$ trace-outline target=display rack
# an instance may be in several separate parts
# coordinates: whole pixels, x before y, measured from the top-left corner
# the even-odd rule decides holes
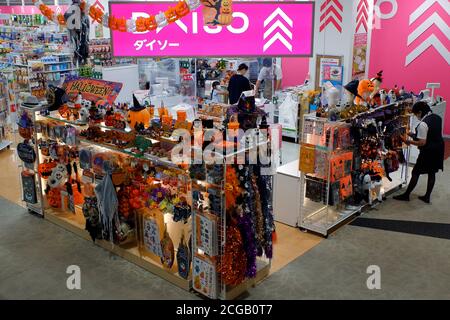
[[[171,269],[163,267],[157,254],[149,249],[145,231],[150,221],[158,216],[151,207],[144,207],[134,211],[135,231],[135,238],[123,243],[112,242],[101,239],[95,241],[97,245],[134,263],[168,281],[186,290],[194,289],[198,290],[196,283],[198,257],[206,258],[206,251],[198,246],[197,238],[200,225],[198,217],[215,213],[216,220],[215,236],[208,259],[214,260],[214,277],[211,273],[212,291],[199,290],[201,294],[213,299],[235,299],[255,285],[269,274],[271,262],[265,255],[268,249],[271,255],[273,226],[272,211],[272,179],[270,167],[263,178],[258,166],[245,164],[241,166],[227,164],[229,159],[241,155],[247,156],[263,146],[268,147],[269,141],[258,135],[262,140],[246,140],[242,146],[232,150],[228,149],[226,154],[214,152],[213,157],[220,159],[214,180],[211,180],[209,165],[202,164],[208,174],[203,178],[193,175],[193,169],[175,164],[169,159],[146,153],[135,153],[132,148],[114,146],[108,143],[98,141],[94,142],[87,136],[77,134],[77,150],[90,149],[100,153],[117,154],[133,161],[149,163],[160,170],[171,170],[178,173],[177,180],[180,185],[176,194],[185,193],[190,207],[188,220],[175,220],[174,213],[168,211],[163,214],[164,223],[176,249],[179,243],[176,239],[182,239],[181,235],[191,243],[189,259],[192,266],[188,277],[184,278],[176,271],[178,267],[176,262]],[[255,271],[234,284],[227,283],[222,276],[221,266],[226,265],[225,256],[227,252],[227,231],[231,224],[227,217],[232,214],[227,209],[227,170],[230,170],[247,170],[253,182],[253,196],[242,188],[241,192],[244,198],[255,203],[255,197],[260,197],[260,210],[262,222],[272,226],[264,236],[270,238],[270,243],[264,242],[268,246],[261,245],[261,252],[258,258],[255,245]],[[45,218],[54,223],[86,239],[92,239],[85,229],[86,223],[82,205],[75,205],[74,212],[64,209],[52,208],[44,195]],[[157,140],[126,130],[117,129],[106,126],[104,122],[86,124],[62,118],[56,110],[47,115],[39,115],[40,126],[72,126],[77,128],[77,132],[84,131],[90,127],[96,127],[103,131],[113,131],[119,134],[130,134],[149,139],[153,145],[167,141],[168,138]],[[204,192],[215,194],[219,204],[208,197],[207,208],[200,209],[198,196],[199,188]],[[202,148],[194,148],[194,152],[203,152]],[[45,138],[44,131],[37,138]],[[58,144],[65,143],[57,138]],[[246,214],[253,214],[251,210]],[[165,231],[160,229],[159,234]],[[215,193],[210,189],[214,187]],[[256,232],[254,236],[256,244]],[[254,191],[258,189],[265,191]]]
[[[34,203],[27,202],[24,195],[25,191],[22,182],[21,187],[22,201],[26,202],[26,206],[30,213],[33,213],[43,217],[44,215],[44,202],[42,196],[43,192],[41,180],[38,173],[38,166],[42,159],[42,155],[39,151],[38,144],[38,133],[36,129],[36,124],[38,120],[40,111],[44,108],[44,105],[40,105],[32,108],[25,106],[22,103],[19,108],[19,118],[23,112],[27,113],[33,124],[32,131],[32,139],[29,139],[29,143],[33,146],[36,157],[36,161],[32,164],[25,164],[23,161],[19,166],[21,169],[21,174],[20,181],[22,181],[22,172],[29,172],[33,175],[34,179],[34,183],[37,201]]]
[[[215,270],[211,274],[206,273],[206,277],[210,276],[209,280],[202,279],[201,274],[196,274],[194,269],[193,280],[193,289],[208,298],[226,300],[235,299],[269,275],[271,264],[271,260],[263,255],[256,258],[256,271],[253,277],[247,277],[237,284],[227,284],[222,275],[219,271],[221,266],[226,264],[225,257],[228,243],[227,233],[228,227],[233,224],[227,219],[230,219],[230,213],[227,209],[227,196],[226,191],[229,186],[229,181],[227,181],[227,170],[235,170],[238,166],[243,170],[252,170],[251,165],[244,164],[238,165],[224,165],[227,163],[233,163],[232,159],[241,156],[248,157],[250,153],[255,152],[262,146],[267,146],[268,141],[260,141],[262,142],[253,143],[237,150],[231,151],[224,154],[214,153],[214,157],[218,159],[217,163],[224,163],[225,164],[205,165],[203,164],[205,174],[203,178],[193,177],[192,181],[193,187],[192,186],[193,193],[198,195],[203,194],[204,198],[209,197],[211,193],[217,197],[217,191],[218,191],[220,202],[219,209],[211,204],[210,198],[210,206],[206,208],[202,206],[202,201],[195,198],[194,196],[192,218],[193,226],[193,268],[203,265],[205,261],[215,266]],[[217,227],[215,234],[211,235],[212,244],[209,248],[210,252],[207,252],[199,243],[200,236],[198,231],[203,227],[203,222],[208,219],[204,216],[209,217],[216,218]],[[272,204],[272,193],[266,200],[267,209],[271,212]],[[209,171],[219,170],[222,174],[214,179],[210,176]],[[205,291],[203,282],[212,283],[211,290]],[[265,177],[267,177],[272,185],[273,179],[272,174]],[[259,201],[254,198],[253,201]],[[198,165],[196,171],[198,173]],[[253,174],[257,175],[256,171]]]
[[[188,291],[191,287],[191,276],[184,278],[179,275],[177,271],[178,266],[176,260],[171,268],[163,267],[160,261],[160,258],[146,249],[143,232],[145,218],[150,212],[140,209],[135,212],[134,220],[135,224],[133,231],[134,236],[122,243],[112,242],[101,239],[96,239],[95,243],[101,247],[149,271],[179,287]],[[92,149],[113,154],[119,154],[123,157],[129,158],[132,161],[146,161],[161,168],[170,168],[175,171],[179,172],[179,181],[183,180],[183,176],[187,179],[186,171],[178,168],[178,166],[165,159],[161,159],[155,156],[134,154],[130,150],[118,148],[108,144],[94,142],[79,136],[76,141],[80,149]],[[92,240],[85,228],[86,228],[86,221],[82,211],[82,205],[75,205],[75,213],[65,209],[53,208],[44,200],[45,212],[44,217],[48,220],[74,233],[87,240]],[[173,213],[163,212],[164,219],[164,223],[170,236],[173,240],[174,247],[177,248],[182,234],[189,240],[191,223],[173,222]],[[39,115],[39,121],[45,123],[59,123],[59,125],[69,125],[77,128],[77,131],[88,128],[88,124],[81,124],[75,121],[71,121],[61,118],[55,111],[49,115]],[[101,128],[101,130],[111,130],[126,134],[131,132],[104,126],[106,125],[100,123],[96,125],[92,124]],[[157,143],[156,139],[151,142]]]
[[[311,114],[304,116],[299,168],[300,173],[300,208],[298,224],[300,228],[326,236],[353,216],[362,212],[365,208],[374,206],[381,202],[384,195],[406,184],[410,173],[409,162],[409,149],[404,146],[400,148],[405,158],[397,170],[387,175],[383,162],[388,151],[385,147],[385,141],[388,137],[380,130],[376,136],[379,150],[373,153],[373,158],[364,158],[350,136],[350,127],[360,123],[377,117],[379,113],[395,108],[401,112],[393,118],[402,125],[401,130],[406,133],[409,122],[409,116],[402,112],[408,104],[407,102],[400,102],[394,105],[383,106],[358,115],[352,119],[339,121],[330,121],[326,118],[321,118]],[[369,163],[373,161],[381,163],[382,171],[364,175],[362,167],[364,163]],[[360,194],[369,194],[366,200],[357,199],[356,192]],[[378,128],[380,122],[375,121],[374,128]],[[370,180],[372,176],[380,176],[375,180]]]
[[[72,54],[58,53],[51,56],[45,56],[38,60],[26,60],[26,64],[20,63],[15,63],[14,65],[15,69],[16,81],[18,85],[17,91],[21,92],[26,91],[37,97],[39,100],[44,101],[46,98],[46,94],[49,84],[58,84],[64,76],[68,74],[73,75],[77,70],[74,65],[71,58]]]
[[[7,139],[8,124],[9,110],[10,105],[9,104],[9,85],[8,74],[4,72],[1,68],[0,81],[0,151],[6,148],[10,149],[9,148],[12,143],[11,141]]]

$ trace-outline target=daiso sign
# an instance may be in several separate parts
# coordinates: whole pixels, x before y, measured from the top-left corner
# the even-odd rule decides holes
[[[116,31],[112,31],[113,55],[117,57],[193,57],[224,56],[233,57],[256,56],[312,56],[313,46],[314,2],[233,2],[233,23],[228,26],[208,26],[203,24],[203,19],[200,8],[192,12],[187,16],[165,27],[152,31],[142,33],[138,32],[131,33]],[[131,18],[135,19],[140,16],[147,17],[166,10],[174,2],[110,2],[110,14],[118,17]]]

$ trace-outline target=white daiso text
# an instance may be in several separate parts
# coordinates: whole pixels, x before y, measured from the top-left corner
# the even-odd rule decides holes
[[[180,20],[176,20],[174,24],[178,26],[184,33],[199,34],[199,28],[202,27],[204,31],[209,34],[216,34],[221,33],[224,29],[234,34],[241,34],[247,31],[250,25],[250,21],[248,16],[244,13],[240,12],[233,12],[233,24],[226,27],[219,26],[211,27],[203,25],[199,18],[198,12],[192,12],[192,22],[190,26]],[[142,17],[147,18],[151,16],[147,13],[143,12],[132,12],[132,19],[137,19],[138,17]],[[165,27],[158,27],[156,30],[156,34],[157,34]],[[150,31],[140,32],[135,31],[134,34],[144,34]]]

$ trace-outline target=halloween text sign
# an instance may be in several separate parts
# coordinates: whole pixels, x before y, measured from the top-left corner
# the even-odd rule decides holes
[[[85,78],[75,78],[73,79],[69,79],[64,82],[64,88],[67,94],[72,97],[77,96],[80,92],[84,99],[96,102],[100,100],[106,100],[109,104],[113,104],[119,93],[122,88],[123,84],[121,83]]]

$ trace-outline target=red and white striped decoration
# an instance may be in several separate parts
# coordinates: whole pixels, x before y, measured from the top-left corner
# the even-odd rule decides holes
[[[321,12],[320,21],[320,32],[322,32],[328,25],[332,24],[336,28],[339,33],[342,33],[343,11],[343,6],[339,0],[324,0],[320,8],[320,14]]]
[[[364,28],[364,32],[367,33],[368,29],[369,9],[369,5],[367,0],[360,0],[357,9],[356,28],[355,32],[359,33],[358,32],[362,26]]]

